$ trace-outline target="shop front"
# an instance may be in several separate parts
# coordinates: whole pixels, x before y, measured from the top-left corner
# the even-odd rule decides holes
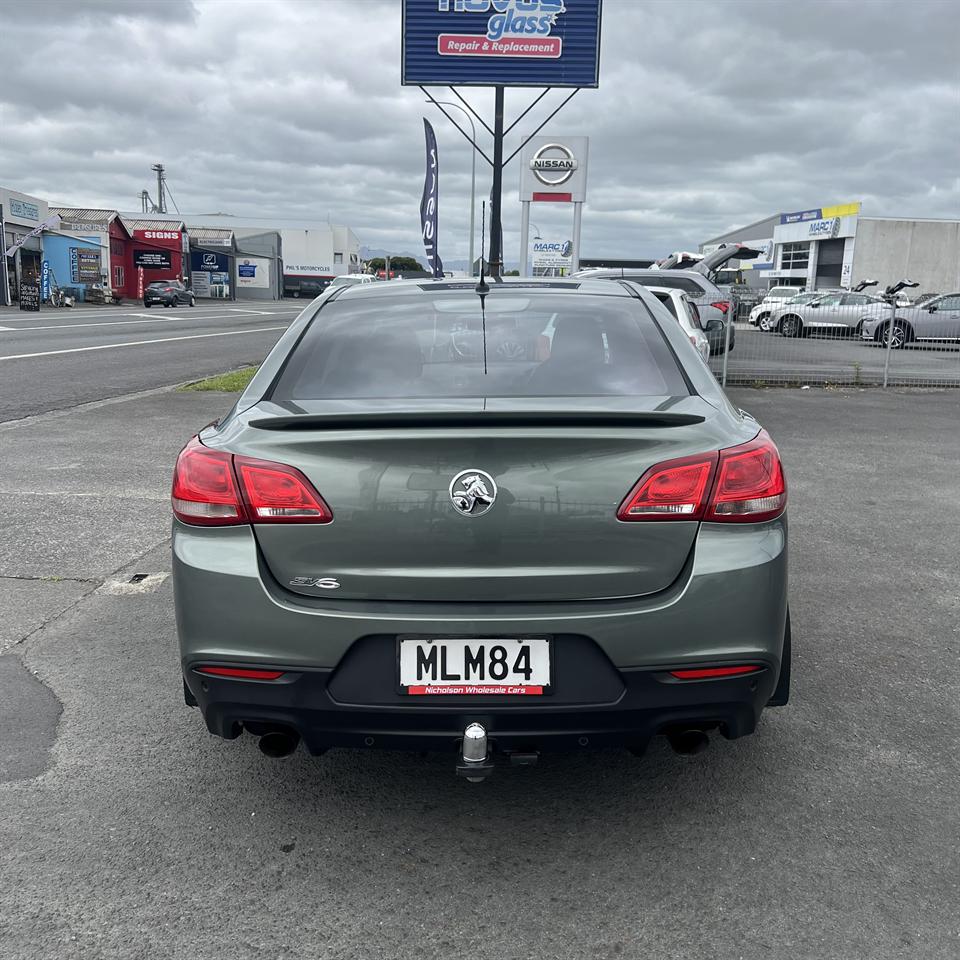
[[[44,236],[44,260],[48,266],[50,290],[60,289],[80,302],[103,299],[102,292],[106,278],[109,259],[109,237],[106,231],[94,231],[89,229],[83,233],[63,230],[47,232]]]
[[[225,229],[191,227],[189,240],[190,248],[190,268],[192,289],[196,298],[225,299],[235,299],[236,295],[234,282],[235,260],[235,243],[233,231]]]
[[[51,224],[47,202],[36,197],[0,187],[0,246],[4,250],[3,268],[0,272],[0,302],[6,305],[19,298],[20,284],[40,285],[43,254],[43,229]]]
[[[141,298],[143,288],[154,282],[164,280],[186,280],[189,275],[188,239],[183,223],[176,221],[131,220],[125,224],[131,232],[131,267],[137,279],[137,296]]]

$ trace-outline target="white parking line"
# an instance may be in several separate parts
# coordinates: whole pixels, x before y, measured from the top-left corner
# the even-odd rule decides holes
[[[0,356],[0,361],[43,357],[144,345],[168,343],[208,338],[250,334],[264,332],[269,332],[288,329],[283,325],[268,327],[177,337],[141,341],[106,344],[93,346],[5,356]]]
[[[106,321],[86,323],[17,327],[0,327],[0,331],[14,331],[12,332],[43,330],[74,329],[89,327],[166,322],[171,322],[172,318],[157,318],[114,321]]]

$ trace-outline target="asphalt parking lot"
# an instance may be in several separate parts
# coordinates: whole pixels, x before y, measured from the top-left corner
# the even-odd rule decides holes
[[[169,579],[167,488],[171,462],[185,437],[228,407],[229,395],[165,393],[109,401],[0,425],[0,921],[0,957],[19,958],[540,958],[955,958],[960,950],[960,764],[955,746],[960,706],[960,603],[955,532],[960,524],[960,396],[959,392],[736,390],[730,395],[762,420],[781,445],[791,488],[791,597],[795,642],[794,699],[788,708],[768,713],[756,735],[685,759],[657,741],[642,760],[620,751],[561,755],[528,770],[504,768],[476,787],[454,777],[452,756],[343,751],[271,762],[248,737],[229,743],[211,739],[181,696]]]

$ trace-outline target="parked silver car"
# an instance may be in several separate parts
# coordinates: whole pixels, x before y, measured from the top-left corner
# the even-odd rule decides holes
[[[777,301],[769,302],[763,301],[751,311],[749,322],[755,323],[762,332],[779,331],[779,320],[785,306],[807,304],[824,296],[825,291],[803,292],[790,297],[785,297]],[[776,311],[776,319],[771,315]]]
[[[825,333],[835,337],[858,334],[865,318],[882,316],[885,305],[881,299],[861,293],[834,292],[802,304],[785,305],[771,315],[768,323],[773,329],[774,323],[784,337],[800,337],[812,332]]]
[[[937,342],[960,341],[960,292],[941,295],[911,307],[898,307],[893,326],[893,341],[891,346],[898,349],[910,342],[920,341]],[[883,315],[864,317],[861,327],[862,340],[882,342],[885,346],[891,326],[888,307]]]

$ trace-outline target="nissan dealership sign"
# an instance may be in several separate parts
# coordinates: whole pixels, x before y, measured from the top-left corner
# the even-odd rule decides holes
[[[521,152],[521,169],[520,200],[542,202],[569,202],[577,203],[585,201],[588,148],[588,137],[560,137],[542,135],[526,139]]]

